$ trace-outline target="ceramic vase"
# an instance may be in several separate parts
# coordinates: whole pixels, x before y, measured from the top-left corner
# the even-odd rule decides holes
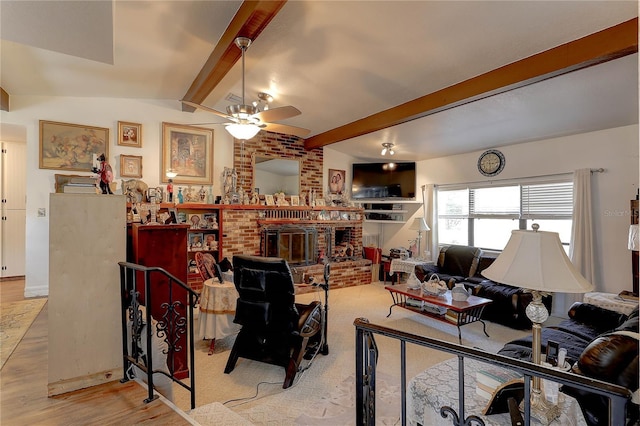
[[[469,292],[468,291],[462,283],[458,283],[451,289],[452,299],[455,301],[465,301],[467,300],[469,296]]]

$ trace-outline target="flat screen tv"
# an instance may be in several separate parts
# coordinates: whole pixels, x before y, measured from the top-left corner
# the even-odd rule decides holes
[[[399,162],[397,163],[354,163],[352,166],[352,199],[365,200],[415,200],[416,196],[416,162]]]

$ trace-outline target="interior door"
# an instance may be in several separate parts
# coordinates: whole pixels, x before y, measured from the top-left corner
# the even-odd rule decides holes
[[[2,215],[0,238],[0,256],[1,266],[0,277],[25,276],[26,203],[26,144],[18,142],[2,142],[2,155],[0,161],[0,175],[1,179],[0,188],[2,203]]]

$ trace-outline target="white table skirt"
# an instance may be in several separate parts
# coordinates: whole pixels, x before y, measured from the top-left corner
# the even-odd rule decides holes
[[[407,423],[411,425],[436,426],[449,426],[453,423],[450,418],[443,419],[440,413],[440,408],[444,406],[451,406],[459,415],[458,402],[458,361],[456,357],[433,366],[411,379],[408,384],[407,395]],[[476,415],[482,418],[486,426],[500,426],[512,424],[508,413],[483,416],[482,412],[490,401],[476,394],[476,372],[483,368],[487,368],[488,364],[473,360],[465,360],[465,416]],[[586,426],[580,407],[575,399],[561,393],[560,400],[561,416],[549,424],[555,426]]]
[[[204,282],[200,300],[200,308],[197,335],[199,339],[220,339],[240,331],[241,326],[233,322],[238,294],[233,283],[227,281],[220,283],[216,280],[211,279]]]

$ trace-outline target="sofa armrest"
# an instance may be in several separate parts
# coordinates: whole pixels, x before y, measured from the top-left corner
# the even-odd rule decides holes
[[[422,282],[429,279],[430,275],[436,272],[436,274],[440,273],[440,269],[437,265],[429,263],[421,264],[415,266],[414,272],[417,278]]]
[[[627,316],[621,313],[613,311],[583,302],[575,302],[570,308],[567,315],[574,320],[583,323],[593,325],[597,325],[597,328],[603,330],[611,330],[616,328],[626,320]]]

